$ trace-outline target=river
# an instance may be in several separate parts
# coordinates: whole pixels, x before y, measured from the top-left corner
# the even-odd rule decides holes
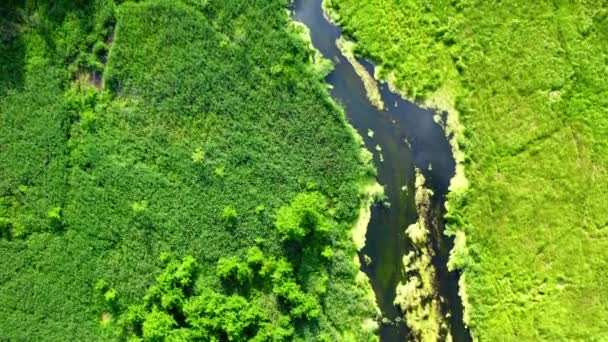
[[[391,92],[385,83],[380,85],[380,92],[385,105],[385,110],[379,110],[369,102],[363,83],[352,66],[336,46],[336,41],[342,33],[340,28],[327,21],[323,14],[321,0],[294,0],[293,18],[309,27],[313,44],[326,58],[334,61],[335,69],[327,78],[327,82],[332,85],[331,96],[343,106],[350,122],[364,138],[366,147],[373,152],[379,183],[384,185],[390,206],[374,205],[366,237],[366,244],[360,255],[362,269],[369,277],[382,313],[392,323],[380,325],[379,334],[382,342],[404,341],[412,339],[411,332],[402,320],[403,314],[393,303],[398,283],[403,280],[403,256],[414,248],[404,230],[418,219],[414,198],[415,167],[419,168],[427,180],[427,185],[434,193],[431,205],[436,224],[431,227],[431,238],[435,256],[432,261],[436,269],[436,286],[441,302],[441,313],[448,318],[450,332],[454,341],[469,341],[470,337],[462,322],[462,307],[458,292],[458,275],[447,271],[447,258],[453,242],[443,235],[445,198],[450,180],[454,174],[455,165],[450,146],[443,127],[433,119],[434,112],[420,107]],[[372,71],[372,65],[366,61],[360,61],[368,71]],[[367,264],[363,255],[369,256],[373,262]]]

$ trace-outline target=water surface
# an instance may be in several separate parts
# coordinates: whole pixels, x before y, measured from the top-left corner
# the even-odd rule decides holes
[[[342,33],[340,28],[325,20],[321,4],[322,0],[294,0],[294,19],[305,24],[309,28],[313,44],[326,58],[334,61],[335,69],[326,79],[332,85],[331,94],[344,108],[350,122],[364,138],[367,149],[373,152],[378,172],[378,181],[385,186],[385,192],[391,205],[387,208],[380,205],[374,205],[366,237],[366,245],[361,252],[362,269],[369,277],[383,316],[391,320],[392,324],[381,324],[379,334],[382,342],[407,341],[410,333],[402,319],[403,313],[393,304],[397,284],[403,280],[402,257],[414,248],[405,234],[406,227],[418,219],[414,199],[415,166],[419,168],[427,179],[427,185],[434,191],[432,215],[437,223],[430,235],[436,255],[433,261],[437,270],[437,289],[444,300],[441,308],[443,314],[451,314],[449,319],[451,334],[455,341],[471,340],[462,323],[462,312],[457,285],[458,276],[446,270],[447,256],[452,244],[442,235],[444,204],[449,182],[454,174],[455,164],[448,141],[442,127],[434,121],[432,111],[423,109],[391,92],[386,85],[381,85],[380,90],[386,109],[381,111],[371,105],[366,96],[366,92],[362,82],[349,62],[342,56],[335,43]],[[372,65],[365,61],[359,61],[371,72]],[[367,266],[364,255],[370,256],[372,262]],[[382,159],[377,149],[378,145],[381,149]],[[373,131],[373,138],[368,135],[369,131]]]

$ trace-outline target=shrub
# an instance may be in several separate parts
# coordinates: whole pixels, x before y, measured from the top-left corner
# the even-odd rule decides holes
[[[155,308],[152,311],[146,314],[142,327],[142,334],[144,339],[150,341],[164,341],[165,339],[177,324],[175,320],[172,316],[165,312],[160,311]]]
[[[143,201],[135,202],[133,203],[131,207],[134,213],[139,213],[143,212],[147,209],[148,205],[148,202],[145,200],[141,200]]]
[[[105,292],[104,297],[105,301],[111,304],[115,302],[117,298],[117,291],[114,289],[109,289],[109,290]]]
[[[142,338],[147,341],[181,340],[186,341],[198,340],[205,341],[284,341],[293,336],[294,330],[289,317],[270,310],[256,298],[250,298],[235,294],[224,294],[207,287],[199,287],[195,290],[185,290],[181,285],[184,279],[190,279],[184,283],[190,283],[192,273],[197,267],[195,259],[190,256],[183,258],[181,263],[169,258],[164,271],[157,279],[157,283],[150,287],[146,293],[143,304],[130,305],[119,317],[119,340],[138,340]],[[232,257],[218,261],[218,273],[222,274],[236,272],[247,266]],[[173,306],[159,305],[154,298],[180,297],[180,305]],[[299,310],[305,313],[312,312],[309,308],[311,304],[301,297]]]
[[[251,281],[253,277],[253,272],[247,263],[241,261],[235,257],[230,257],[228,258],[220,258],[217,264],[216,269],[216,275],[223,279],[231,279],[235,280],[242,285]]]
[[[201,163],[203,160],[204,156],[204,152],[202,148],[198,147],[199,148],[196,148],[192,154],[191,158],[194,163]]]
[[[249,249],[247,253],[247,262],[251,265],[262,265],[264,261],[264,254],[260,248],[256,246],[254,246]]]
[[[275,223],[276,228],[282,233],[284,240],[301,240],[307,235],[312,232],[327,232],[330,228],[330,223],[327,217],[325,217],[327,208],[327,201],[325,197],[316,191],[309,193],[302,193],[296,196],[288,206],[281,207],[278,211]]]
[[[333,249],[329,246],[325,246],[321,254],[322,254],[323,257],[329,260],[331,260],[334,254],[334,253]]]
[[[264,204],[260,204],[256,206],[255,209],[256,214],[260,214],[265,211],[265,207]]]
[[[62,228],[63,227],[62,220],[62,208],[60,207],[54,207],[48,212],[47,216],[49,220],[49,225],[52,230],[57,230]]]
[[[226,226],[232,228],[236,226],[238,218],[238,214],[236,210],[233,206],[229,205],[223,208],[222,214],[221,216],[223,221]]]

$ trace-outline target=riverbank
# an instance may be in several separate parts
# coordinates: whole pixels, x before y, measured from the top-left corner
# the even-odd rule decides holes
[[[455,268],[448,266],[449,254],[455,254],[462,244],[454,245],[451,239],[446,239],[442,234],[455,235],[445,228],[443,216],[445,212],[441,207],[449,208],[449,203],[445,199],[443,190],[431,201],[429,196],[427,205],[422,205],[418,195],[427,191],[418,184],[425,177],[417,171],[416,184],[417,193],[416,204],[419,218],[416,224],[410,225],[407,230],[417,252],[410,251],[404,258],[405,274],[414,270],[418,277],[410,277],[403,283],[398,284],[396,301],[406,313],[405,318],[417,339],[452,339],[451,332],[455,333],[457,340],[466,340],[470,338],[462,324],[462,317],[466,317],[467,308],[465,284],[461,278],[454,274]],[[455,164],[454,172],[449,179],[449,190],[452,197],[464,194],[469,186],[465,176],[463,163],[465,156],[460,147],[464,139],[464,128],[459,122],[459,115],[455,105],[455,94],[456,84],[452,82],[441,87],[423,102],[411,97],[411,94],[396,86],[396,79],[394,71],[388,71],[381,65],[376,67],[369,66],[377,80],[386,84],[389,91],[398,94],[403,98],[416,103],[426,109],[436,111],[433,117],[436,123],[442,126],[445,137],[449,142]],[[340,14],[332,8],[332,1],[324,0],[323,6],[326,17],[337,23],[340,19]],[[349,41],[347,52],[351,54],[356,50],[361,54],[361,46]],[[423,241],[416,241],[411,234],[424,236]],[[452,283],[453,279],[458,279],[457,293],[447,289],[456,288],[456,284]],[[464,232],[458,232],[460,242]],[[426,171],[430,171],[433,166],[431,162]],[[430,153],[424,147],[421,153]],[[466,300],[461,303],[462,297]],[[453,246],[454,250],[448,251]]]
[[[360,201],[359,212],[356,220],[351,229],[352,240],[359,254],[365,246],[365,242],[374,203],[378,202],[385,198],[384,187],[369,175],[359,181],[358,189]],[[324,58],[320,51],[313,44],[309,28],[303,23],[296,21],[292,21],[292,29],[308,46],[313,52],[310,62],[314,72],[323,82],[333,69],[332,61]],[[355,278],[355,284],[366,293],[367,305],[373,306],[376,313],[375,317],[368,317],[361,324],[361,329],[368,333],[376,333],[378,328],[382,313],[377,303],[376,297],[368,277],[361,269]],[[374,174],[377,172],[373,163],[373,154],[366,149],[364,140],[354,127],[346,120],[345,122],[353,138],[361,146],[360,154],[358,159],[370,173]],[[346,114],[343,108],[327,93],[327,99],[346,119]],[[353,262],[360,270],[361,264],[358,254],[353,254]],[[355,334],[351,331],[343,331],[342,338],[352,339]],[[328,89],[332,88],[331,84],[326,83]],[[366,91],[370,86],[366,84]],[[377,101],[383,101],[378,97]]]
[[[403,315],[395,306],[395,297],[398,285],[406,280],[403,270],[403,257],[409,252],[417,249],[405,232],[418,218],[417,208],[414,198],[415,178],[414,165],[418,165],[430,179],[429,185],[438,193],[432,200],[432,211],[429,215],[429,255],[437,252],[429,268],[439,267],[425,286],[432,288],[431,295],[440,305],[434,305],[435,318],[450,317],[450,330],[455,331],[458,337],[466,335],[459,319],[461,313],[457,291],[457,279],[449,273],[446,266],[448,254],[441,234],[443,225],[441,217],[444,197],[455,169],[450,147],[441,123],[442,116],[433,116],[432,112],[423,110],[393,93],[385,86],[378,86],[372,75],[375,69],[365,61],[356,58],[356,47],[342,36],[340,30],[329,22],[331,15],[322,10],[320,1],[296,1],[296,11],[304,21],[312,25],[313,43],[321,49],[324,55],[336,62],[336,72],[327,76],[332,86],[332,95],[345,104],[350,121],[364,135],[367,131],[366,144],[376,151],[374,159],[378,162],[379,178],[387,190],[387,206],[375,210],[368,233],[368,241],[362,257],[364,270],[369,274],[384,317],[380,331],[381,339],[387,341],[403,341],[408,337],[399,334],[419,334],[419,330],[409,330],[407,326],[418,328],[424,318],[419,317],[404,325]],[[373,92],[382,100],[382,111],[372,105],[374,97]],[[437,336],[450,335],[444,324]],[[371,101],[361,101],[358,96],[365,97]],[[402,159],[408,155],[413,159]],[[354,87],[357,82],[362,86]]]
[[[353,67],[355,71],[363,83],[366,91],[367,97],[372,105],[373,105],[380,111],[384,110],[384,104],[376,81],[372,75],[368,73],[364,66],[360,63],[358,61],[354,55],[353,51],[354,43],[341,36],[336,42],[336,45],[343,55]]]
[[[389,81],[410,98],[427,101],[442,109],[456,108],[466,132],[454,123],[451,128],[467,138],[456,138],[461,152],[454,155],[465,168],[469,184],[457,177],[448,204],[449,232],[457,237],[449,266],[463,271],[461,291],[466,308],[465,319],[475,337],[481,340],[524,339],[543,340],[604,339],[608,321],[602,318],[608,296],[597,277],[607,265],[606,214],[602,208],[607,201],[608,164],[606,95],[608,91],[602,57],[608,49],[602,41],[606,39],[606,7],[581,4],[549,4],[520,1],[491,5],[401,3],[394,1],[331,0],[340,22],[357,42],[359,52],[382,66],[377,76]]]

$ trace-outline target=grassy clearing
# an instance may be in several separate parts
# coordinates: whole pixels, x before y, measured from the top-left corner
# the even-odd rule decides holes
[[[466,307],[466,318],[473,335],[481,340],[600,340],[608,338],[607,291],[602,282],[607,264],[608,233],[606,207],[608,200],[608,149],[606,135],[608,124],[606,55],[608,51],[608,5],[606,1],[554,2],[515,1],[496,3],[473,1],[444,2],[333,0],[326,3],[347,33],[357,41],[356,53],[371,58],[383,67],[379,77],[390,80],[407,96],[422,101],[436,99],[459,112],[465,128],[458,145],[464,154],[460,156],[470,184],[468,189],[463,177],[457,183],[461,187],[450,195],[448,220],[450,231],[458,237],[451,265],[464,271],[461,290]]]
[[[277,339],[330,340],[373,340],[375,308],[369,297],[369,283],[359,274],[351,229],[366,198],[361,186],[375,170],[362,158],[359,141],[320,81],[328,66],[313,64],[315,53],[289,20],[283,1],[244,3],[240,1],[170,1],[120,2],[98,0],[88,3],[62,1],[49,5],[3,8],[19,31],[2,35],[2,51],[10,51],[10,58],[1,57],[0,104],[0,251],[5,257],[0,264],[0,340],[101,340],[134,335],[151,339],[186,334],[184,323],[169,306],[185,311],[211,298],[246,313],[261,318],[242,329],[232,331],[234,338],[250,339],[253,327],[262,335],[274,326]],[[256,281],[244,260],[255,245],[276,269],[289,270],[249,288],[240,281]],[[303,232],[306,245],[285,238],[275,226]],[[80,75],[102,75],[103,83],[78,82]],[[293,215],[277,224],[277,211],[291,207]],[[143,306],[132,322],[124,317]],[[220,319],[193,315],[191,320]]]

